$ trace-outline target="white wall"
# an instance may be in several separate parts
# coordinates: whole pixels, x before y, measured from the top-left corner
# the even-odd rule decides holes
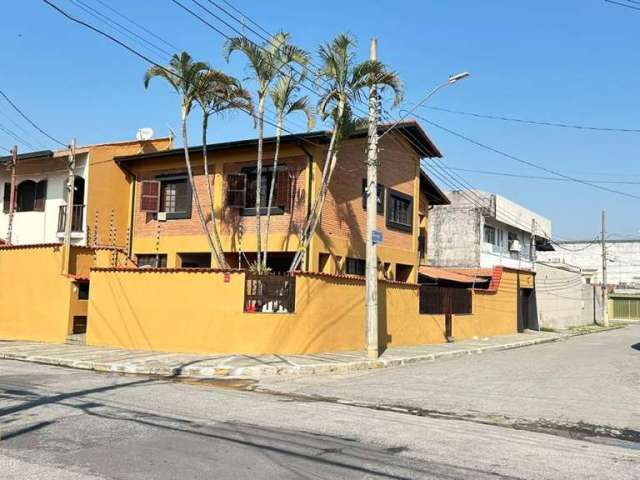
[[[600,242],[595,241],[567,242],[562,242],[554,246],[556,252],[539,252],[539,259],[553,263],[563,263],[576,266],[582,269],[584,273],[592,273],[592,282],[600,284],[602,280],[602,248]],[[628,284],[640,284],[640,240],[609,240],[607,244],[607,256],[613,261],[608,263],[608,281],[609,285]]]
[[[41,172],[34,174],[17,175],[16,180],[17,184],[25,180],[39,181],[45,179],[47,180],[47,196],[44,212],[15,212],[13,223],[13,244],[20,245],[42,243],[58,243],[63,240],[63,236],[58,234],[58,225],[59,207],[66,204],[66,196],[65,187],[67,179],[66,169],[57,171]],[[88,171],[87,153],[79,156],[76,162],[75,174],[86,179]],[[6,239],[9,215],[0,210],[0,238]],[[72,244],[86,245],[86,228],[83,228],[83,232],[72,234]],[[10,182],[10,172],[2,168],[0,172],[0,190],[4,190],[4,182]],[[85,204],[86,206],[87,189],[85,185]],[[86,218],[83,225],[86,227]]]
[[[502,266],[521,269],[532,269],[532,264],[530,260],[530,248],[531,234],[522,230],[499,221],[490,217],[483,217],[481,243],[480,268],[491,268],[495,266]],[[496,234],[496,245],[485,241],[484,232],[485,225],[495,228]],[[509,233],[516,235],[520,243],[520,252],[511,252],[509,249]]]

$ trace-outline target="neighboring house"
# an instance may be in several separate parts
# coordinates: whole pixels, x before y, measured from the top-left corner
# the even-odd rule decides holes
[[[73,204],[71,209],[72,221],[71,244],[81,246],[100,244],[110,244],[123,247],[127,246],[127,230],[129,222],[129,179],[113,161],[114,156],[171,148],[171,139],[163,138],[155,140],[118,142],[78,147],[76,153]],[[68,150],[48,150],[21,154],[17,156],[15,205],[13,222],[12,245],[19,245],[59,243],[63,241],[67,208]],[[9,218],[11,186],[11,171],[6,168],[0,168],[0,187],[3,191],[3,208],[0,214],[0,237],[6,240]],[[6,165],[12,157],[0,157],[0,165]]]
[[[452,204],[444,206],[436,206],[431,210],[429,218],[429,235],[428,264],[439,267],[485,268],[501,266],[517,269],[533,269],[531,258],[532,248],[537,252],[554,249],[550,243],[551,223],[548,219],[499,195],[476,190],[445,192]]]
[[[557,241],[555,251],[541,254],[539,258],[547,262],[573,265],[580,267],[585,283],[602,284],[602,245],[599,239],[592,240]],[[640,239],[625,239],[623,240],[607,240],[606,244],[608,260],[607,283],[614,286],[636,288],[640,287]]]
[[[597,323],[601,321],[602,305],[602,293],[600,288],[595,285],[588,285],[583,282],[580,268],[566,264],[558,263],[549,263],[538,261],[536,265],[536,289],[535,304],[537,312],[538,324],[541,328],[548,328],[561,329]]]
[[[134,203],[131,250],[140,265],[164,267],[211,267],[212,261],[195,207],[195,201],[186,173],[183,150],[175,149],[161,152],[123,156],[115,159],[135,180],[133,189]],[[416,122],[403,122],[381,141],[380,149],[378,221],[377,228],[384,238],[378,249],[381,277],[416,282],[418,267],[425,258],[427,218],[430,206],[448,204],[448,199],[419,167],[422,157],[441,157],[440,153],[421,127]],[[364,190],[367,132],[361,129],[344,141],[316,232],[305,255],[302,270],[334,274],[338,273],[364,275],[366,222]],[[268,246],[268,265],[275,271],[287,271],[299,246],[300,233],[319,187],[331,132],[318,131],[282,137]],[[214,195],[214,214],[228,263],[233,267],[245,268],[255,259],[257,248],[255,214],[257,139],[207,145]],[[202,146],[190,148],[198,196],[210,222],[210,206],[203,169],[202,150]],[[264,215],[273,171],[272,166],[275,138],[266,138],[262,187]]]

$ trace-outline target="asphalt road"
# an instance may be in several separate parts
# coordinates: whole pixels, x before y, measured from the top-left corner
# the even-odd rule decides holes
[[[622,439],[606,430],[603,437],[577,434],[556,427],[543,430],[523,421],[520,425],[491,419],[491,412],[505,410],[515,418],[532,407],[545,416],[530,415],[553,424],[567,412],[579,407],[583,412],[578,416],[601,426],[629,425],[622,432],[636,432],[639,404],[637,398],[640,351],[633,348],[640,330],[636,328],[577,338],[568,342],[359,375],[263,382],[258,387],[284,390],[285,385],[308,394],[307,399],[287,394],[267,394],[241,390],[247,384],[187,383],[85,372],[11,361],[0,361],[0,479],[313,479],[436,478],[440,479],[591,478],[639,479],[640,475],[640,440]],[[598,405],[591,411],[584,401],[591,394],[598,403],[605,398],[619,402],[619,409],[632,409],[624,414]],[[566,372],[574,362],[575,374],[552,382],[540,371],[561,360],[552,371]],[[535,372],[537,395],[523,395],[524,368]],[[590,371],[589,355],[579,353],[584,349],[613,366]],[[379,410],[386,404],[421,404],[420,409],[391,411]],[[593,383],[600,388],[579,395],[581,402],[566,406],[562,403]],[[472,414],[467,405],[479,406],[467,397],[486,398],[486,406]],[[546,414],[542,404],[556,401],[559,413]],[[367,399],[360,405],[343,405],[339,399]],[[457,379],[452,384],[436,373],[442,370]],[[521,398],[518,409],[512,409],[512,398]],[[496,400],[503,393],[510,395],[503,400]],[[451,413],[440,413],[445,406]]]

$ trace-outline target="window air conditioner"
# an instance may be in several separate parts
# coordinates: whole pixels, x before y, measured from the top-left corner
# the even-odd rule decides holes
[[[512,252],[519,252],[520,250],[520,244],[519,240],[512,240],[509,244],[509,251]]]
[[[164,222],[167,220],[167,216],[166,212],[157,212],[157,220],[163,222]]]

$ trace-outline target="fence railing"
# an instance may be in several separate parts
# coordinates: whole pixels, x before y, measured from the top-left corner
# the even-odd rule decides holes
[[[84,205],[73,205],[72,208],[71,231],[74,232],[83,232]],[[67,205],[60,205],[59,209],[58,226],[58,232],[64,232],[66,227],[66,219]]]
[[[295,276],[289,275],[277,275],[273,274],[263,275],[252,274],[248,273],[245,277],[244,311],[250,313],[291,313],[295,312],[295,290],[296,282]]]
[[[420,314],[455,314],[459,315],[472,313],[472,293],[470,289],[456,288],[426,285],[421,285],[420,292],[419,310]]]

